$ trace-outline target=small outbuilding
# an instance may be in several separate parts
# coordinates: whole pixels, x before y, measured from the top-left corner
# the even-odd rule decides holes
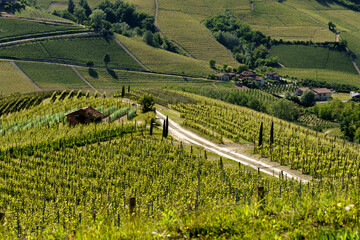
[[[255,79],[257,75],[255,73],[248,71],[244,71],[240,74],[240,78],[242,79],[245,78],[249,80],[255,80]]]
[[[220,73],[216,74],[216,75],[220,80],[225,81],[229,81],[230,79],[229,75]]]
[[[96,123],[101,122],[104,117],[106,116],[102,114],[102,113],[91,107],[87,107],[80,109],[67,114],[66,116],[69,124],[69,126],[74,126],[78,124],[87,124],[95,122]]]
[[[271,80],[281,80],[281,78],[279,74],[277,73],[272,72],[268,72],[267,74],[266,72],[266,78],[270,79]]]
[[[295,92],[296,95],[301,96],[304,92],[312,90],[308,87],[300,87],[302,88],[297,88]]]

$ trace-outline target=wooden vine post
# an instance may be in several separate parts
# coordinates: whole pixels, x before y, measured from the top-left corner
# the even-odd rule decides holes
[[[131,218],[133,218],[135,216],[136,212],[136,197],[130,197],[129,206],[129,213]]]
[[[265,193],[264,188],[263,186],[259,186],[258,189],[258,198],[259,208],[260,210],[264,210],[265,200]]]

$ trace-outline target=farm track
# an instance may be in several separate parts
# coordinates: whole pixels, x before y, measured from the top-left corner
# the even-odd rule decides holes
[[[288,167],[282,166],[279,163],[267,161],[261,161],[245,155],[235,152],[220,145],[215,144],[201,137],[182,127],[170,119],[169,120],[169,131],[172,136],[180,141],[186,142],[192,144],[203,147],[205,149],[218,155],[235,161],[260,171],[266,174],[271,175],[275,177],[279,177],[284,176],[288,178],[292,178],[304,182],[308,182],[311,180],[311,176],[303,174],[296,170],[292,170]],[[165,120],[166,116],[157,111],[156,110],[157,115],[161,120]]]
[[[85,77],[83,77],[79,71],[73,66],[71,66],[72,70],[77,74],[80,79],[84,82],[91,88],[95,91],[97,91],[97,90],[91,83],[87,81]],[[103,95],[100,93],[99,91],[100,95]]]
[[[41,37],[32,37],[10,41],[0,43],[0,46],[12,45],[13,44],[27,42],[39,40],[49,39],[60,38],[72,37],[72,36],[95,35],[93,32],[78,32],[76,33],[72,33],[56,35],[53,35]]]
[[[159,5],[158,0],[155,0],[155,20],[154,24],[156,28],[159,32],[160,36],[164,38],[165,35],[163,34],[158,25],[158,11]],[[182,46],[175,42],[176,41],[171,40],[171,42],[184,52],[188,57],[195,59],[190,53],[185,50]]]
[[[128,53],[128,55],[129,55],[140,65],[147,71],[152,71],[144,65],[130,50],[126,48],[124,44],[122,44],[115,36],[114,39],[117,43],[119,45],[123,48],[124,51]]]
[[[10,62],[24,77],[29,80],[34,87],[38,90],[42,91],[42,90],[29,76],[25,74],[22,70],[14,61],[10,61]]]

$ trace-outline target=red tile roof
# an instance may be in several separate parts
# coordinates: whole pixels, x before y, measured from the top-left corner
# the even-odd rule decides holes
[[[326,88],[319,88],[315,89],[312,89],[314,92],[318,94],[331,93],[331,90],[330,90]]]

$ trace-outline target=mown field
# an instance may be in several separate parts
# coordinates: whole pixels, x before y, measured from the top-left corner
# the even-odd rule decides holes
[[[1,94],[0,95],[4,95],[13,93],[17,92],[22,93],[37,91],[37,90],[31,82],[22,74],[10,63],[6,61],[0,61],[0,90]]]
[[[326,69],[345,72],[351,73],[355,73],[355,70],[349,58],[345,52],[336,51],[321,47],[308,46],[292,45],[279,45],[271,47],[270,56],[279,57],[280,63],[289,68],[311,68]]]
[[[85,29],[75,25],[58,25],[42,23],[30,21],[15,19],[0,18],[0,24],[1,28],[0,35],[0,41],[4,41],[12,39],[21,37],[22,38],[41,35],[47,33],[45,34],[55,33],[59,34],[60,33],[65,33],[73,31],[85,31]]]
[[[206,80],[201,80],[189,78],[166,76],[154,74],[141,73],[122,71],[116,71],[101,69],[96,69],[90,70],[87,68],[77,68],[79,71],[95,88],[105,90],[121,90],[122,86],[126,86],[130,85],[131,87],[140,88],[159,88],[164,86],[173,85],[207,85],[211,82]]]
[[[177,54],[172,53],[161,49],[151,47],[143,42],[117,34],[116,36],[141,62],[151,70],[156,72],[169,73],[184,75],[206,77],[208,74],[216,72],[209,67],[209,63],[204,61],[197,60]]]
[[[313,69],[293,68],[280,68],[276,70],[279,74],[283,75],[288,75],[291,77],[296,77],[299,79],[309,79],[329,82],[330,83],[334,83],[354,85],[355,86],[360,87],[360,75],[337,71],[334,71],[326,69]]]
[[[39,63],[23,62],[17,61],[17,65],[39,86],[43,89],[59,90],[62,89],[85,89],[90,87],[79,78],[73,70],[68,66],[59,65],[53,64]]]
[[[5,47],[0,49],[0,57],[14,58],[35,59],[53,61],[57,61],[81,64],[85,64],[89,61],[93,61],[96,66],[105,66],[104,59],[105,54],[109,54],[110,60],[109,67],[115,67],[127,69],[143,70],[141,66],[132,58],[113,40],[106,40],[100,37],[91,37],[87,38],[68,38],[47,40],[28,43],[24,43]]]

